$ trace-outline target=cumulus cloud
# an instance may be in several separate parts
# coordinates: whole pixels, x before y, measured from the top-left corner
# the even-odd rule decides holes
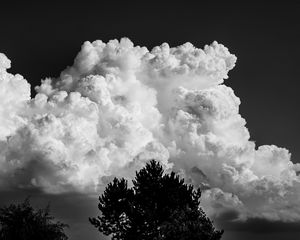
[[[288,150],[274,146],[257,146],[252,142],[245,121],[239,113],[240,100],[231,88],[224,84],[224,79],[228,79],[228,72],[235,66],[236,58],[226,47],[216,42],[199,50],[189,42],[174,48],[165,43],[149,51],[146,47],[134,46],[129,39],[124,38],[119,41],[113,40],[106,43],[99,40],[84,43],[72,66],[66,68],[58,78],[48,78],[43,80],[40,86],[35,87],[37,93],[34,98],[30,98],[30,84],[20,76],[7,73],[10,62],[4,54],[0,55],[0,186],[2,190],[11,188],[38,189],[49,194],[59,194],[71,192],[77,192],[91,195],[98,194],[113,176],[122,176],[129,179],[150,159],[154,158],[160,161],[166,169],[173,169],[183,174],[187,181],[203,188],[202,203],[204,208],[210,216],[220,217],[228,212],[234,212],[235,219],[240,220],[257,217],[269,220],[292,221],[300,221],[300,179],[299,175],[300,165],[292,163]]]
[[[26,80],[22,76],[18,74],[14,75],[7,73],[6,69],[10,68],[11,62],[4,54],[0,53],[0,103],[0,140],[3,140],[7,137],[12,135],[16,129],[22,125],[26,120],[19,115],[19,111],[23,108],[26,101],[30,99],[30,86]]]

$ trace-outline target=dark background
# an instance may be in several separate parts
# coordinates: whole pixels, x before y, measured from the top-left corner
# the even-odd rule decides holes
[[[49,77],[56,77],[67,65],[71,65],[82,43],[87,40],[92,41],[100,39],[105,42],[111,39],[128,37],[137,45],[145,46],[149,49],[164,42],[173,47],[188,41],[201,48],[215,40],[229,48],[230,52],[236,54],[238,58],[237,65],[229,74],[229,79],[224,82],[233,88],[237,96],[241,98],[240,114],[246,119],[252,140],[256,141],[257,145],[272,144],[288,148],[291,152],[293,162],[300,162],[299,138],[300,128],[299,94],[300,56],[300,4],[283,2],[266,4],[251,2],[253,3],[234,4],[224,0],[222,4],[215,3],[211,4],[203,1],[172,3],[149,1],[108,1],[110,3],[85,1],[80,2],[46,3],[41,0],[38,4],[34,2],[2,4],[0,12],[0,51],[6,54],[12,61],[11,73],[21,73],[33,86],[39,85],[42,78]],[[246,227],[236,226],[225,226],[228,230],[226,239],[298,239],[299,225],[295,228],[287,224],[281,224],[280,233],[275,234],[273,230],[274,225],[268,228],[257,230],[257,226],[268,226],[260,222],[256,224],[250,223]]]

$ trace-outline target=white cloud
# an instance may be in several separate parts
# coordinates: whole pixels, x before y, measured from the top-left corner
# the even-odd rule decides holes
[[[6,72],[11,62],[1,53],[0,58],[0,188],[5,189],[12,187],[23,188],[39,188],[48,193],[57,193],[76,191],[93,195],[98,193],[112,176],[122,176],[132,178],[136,170],[142,167],[147,160],[152,158],[159,159],[167,169],[172,167],[185,175],[186,179],[198,186],[205,186],[203,193],[203,205],[210,216],[219,216],[228,211],[236,211],[240,219],[251,217],[259,217],[271,220],[300,221],[300,180],[296,172],[300,170],[300,165],[291,163],[289,151],[275,146],[261,146],[256,148],[255,143],[251,141],[246,122],[239,113],[240,99],[236,96],[231,88],[223,84],[230,70],[235,66],[236,58],[222,45],[215,42],[201,50],[195,47],[190,43],[174,48],[165,43],[149,51],[144,47],[135,47],[129,39],[124,38],[120,41],[112,40],[106,44],[99,40],[91,43],[86,41],[71,67],[66,68],[57,79],[46,78],[36,89],[38,93],[34,98],[30,99],[30,84],[19,75],[13,75]]]
[[[6,69],[10,68],[10,61],[4,54],[0,53],[0,140],[5,140],[5,138],[12,135],[16,129],[22,125],[25,120],[18,114],[23,107],[26,101],[30,100],[30,86],[22,76],[18,74],[14,75],[7,73]]]

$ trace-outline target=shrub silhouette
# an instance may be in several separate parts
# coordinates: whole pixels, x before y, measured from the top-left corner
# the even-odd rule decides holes
[[[128,182],[123,178],[120,179],[116,178],[107,186],[104,192],[99,198],[99,202],[98,207],[102,215],[93,218],[89,218],[90,223],[96,227],[101,232],[106,235],[111,235],[113,240],[132,240],[136,239],[141,240],[181,240],[187,239],[191,240],[195,239],[202,240],[216,240],[221,239],[223,232],[215,229],[212,223],[199,206],[200,202],[201,193],[200,189],[194,189],[192,185],[188,185],[173,172],[169,174],[165,174],[162,166],[154,160],[151,160],[146,166],[136,173],[132,188],[128,188]]]
[[[64,240],[68,239],[64,232],[64,228],[68,227],[68,225],[60,222],[55,222],[53,217],[49,213],[50,210],[48,205],[45,209],[41,209],[35,210],[30,204],[29,199],[26,199],[23,203],[19,204],[12,204],[7,207],[5,206],[0,208],[0,239],[3,240]]]

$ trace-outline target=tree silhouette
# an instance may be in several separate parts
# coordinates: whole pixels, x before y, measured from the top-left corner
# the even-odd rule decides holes
[[[192,185],[188,185],[173,172],[169,174],[165,174],[162,166],[154,160],[151,160],[146,166],[136,173],[132,188],[128,188],[128,182],[123,178],[119,179],[115,178],[113,182],[109,183],[104,192],[99,198],[99,202],[98,207],[102,215],[93,218],[89,218],[91,224],[95,226],[98,230],[106,235],[111,235],[113,240],[177,240],[186,239],[217,240],[221,238],[223,231],[219,231],[215,229],[212,223],[199,206],[200,202],[201,193],[200,189],[194,189]]]
[[[64,228],[68,227],[68,225],[63,223],[54,221],[54,217],[50,216],[49,210],[50,212],[49,204],[45,209],[41,209],[35,210],[30,204],[29,199],[26,199],[23,203],[19,204],[12,204],[7,207],[5,206],[0,208],[0,240],[5,240],[64,240],[68,239],[64,232]]]
[[[221,238],[223,231],[216,231],[210,220],[201,209],[195,209],[186,208],[176,210],[171,216],[169,221],[164,223],[161,228],[161,235],[160,240],[207,240],[205,239],[214,240],[222,239]]]

